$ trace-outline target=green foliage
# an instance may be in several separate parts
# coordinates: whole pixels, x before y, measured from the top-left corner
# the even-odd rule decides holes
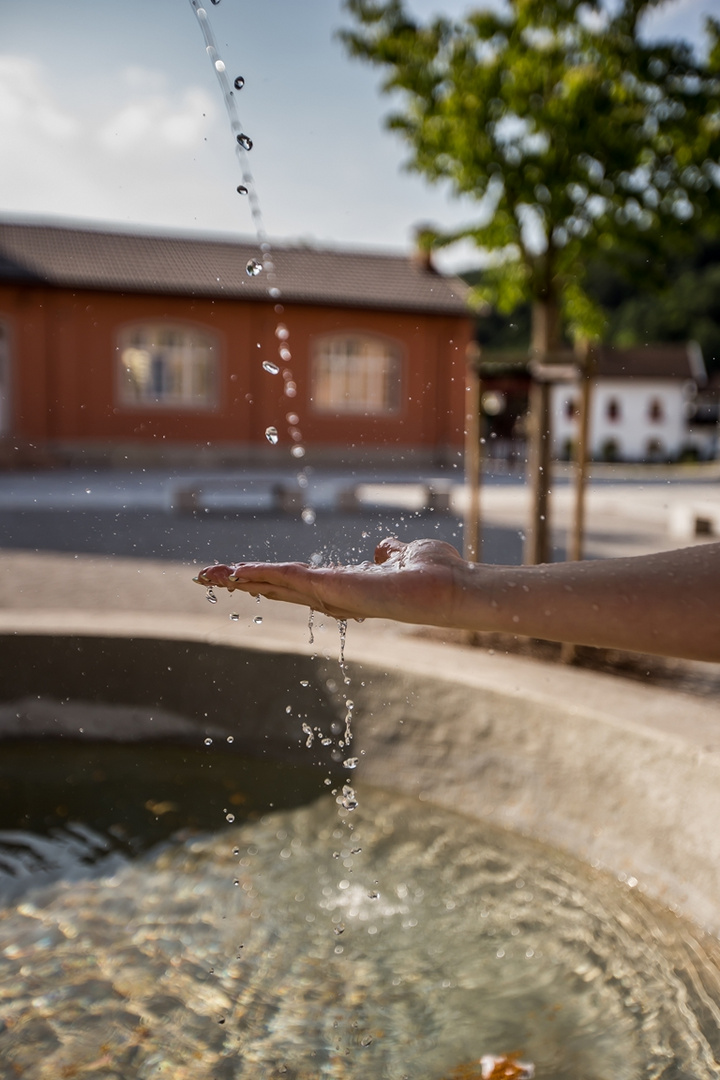
[[[351,54],[384,69],[383,90],[400,97],[400,105],[386,121],[409,145],[408,167],[479,203],[479,219],[452,233],[435,233],[434,245],[447,245],[465,236],[496,255],[494,267],[482,276],[477,296],[508,312],[522,302],[561,306],[571,336],[597,338],[604,333],[604,315],[586,285],[586,265],[600,253],[607,264],[641,254],[659,267],[669,251],[690,250],[700,220],[705,231],[720,231],[720,23],[709,20],[709,59],[698,61],[684,43],[644,45],[637,34],[638,19],[649,6],[647,0],[621,0],[612,16],[595,0],[508,0],[502,12],[474,10],[458,23],[439,17],[423,24],[412,19],[401,0],[346,0],[354,26],[340,35]]]

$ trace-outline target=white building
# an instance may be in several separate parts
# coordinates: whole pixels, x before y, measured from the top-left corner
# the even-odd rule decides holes
[[[624,349],[603,346],[599,348],[592,392],[589,431],[589,457],[594,460],[648,462],[674,461],[689,457],[707,460],[716,457],[718,437],[717,417],[710,423],[693,423],[694,403],[707,378],[701,351],[696,342],[685,344],[662,344]],[[554,384],[551,391],[554,457],[568,459],[576,442],[580,393],[577,383]]]

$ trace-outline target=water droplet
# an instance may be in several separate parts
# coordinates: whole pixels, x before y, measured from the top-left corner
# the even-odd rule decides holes
[[[245,84],[245,80],[243,76],[240,75],[235,78],[234,83],[234,88],[237,90],[241,90]]]
[[[351,786],[347,784],[343,786],[342,793],[336,800],[344,809],[351,811],[357,808],[358,804],[355,790]]]
[[[263,621],[263,617],[258,615],[253,618],[253,623],[256,625],[261,625]]]
[[[247,151],[251,150],[253,146],[253,143],[249,136],[244,133],[237,134],[237,141],[240,146]]]
[[[207,737],[206,739],[205,737],[204,744],[207,746],[211,746],[213,741],[211,737]]]
[[[225,1018],[222,1017],[218,1019],[218,1023],[222,1026],[225,1022]],[[220,2],[220,0],[212,0],[212,2],[216,4]]]
[[[379,898],[379,894],[376,890],[372,890],[368,892],[368,898],[372,899],[376,899]]]
[[[291,425],[297,425],[299,422],[299,418],[296,413],[289,412],[286,416],[286,421]],[[300,478],[298,476],[298,482],[300,482]]]
[[[279,340],[284,341],[289,338],[289,332],[285,324],[279,323],[275,329],[275,335]]]
[[[350,850],[352,855],[356,855],[362,852],[362,848],[361,847],[357,847]]]
[[[279,438],[277,430],[274,426],[269,426],[265,431],[265,438],[273,445],[277,445]]]
[[[248,189],[245,185],[241,184],[237,186],[237,193],[241,194],[242,195],[247,195],[248,193]]]
[[[295,382],[291,381],[287,381],[285,385],[284,392],[286,397],[294,398],[297,393],[297,388]],[[295,455],[298,456],[303,456],[301,455]]]
[[[300,445],[296,445],[292,447],[291,453],[294,458],[299,459],[305,456],[305,449]]]
[[[343,760],[343,767],[350,769],[354,769],[357,767],[359,759],[356,757],[351,757]]]
[[[232,813],[227,813],[226,815],[226,819],[229,823],[233,823],[235,820],[235,815]]]
[[[261,263],[254,259],[250,259],[246,265],[246,273],[251,277],[255,277],[259,275],[263,268]]]
[[[373,1043],[373,1037],[370,1035],[365,1035],[361,1040],[361,1046],[366,1047]]]
[[[303,722],[302,727],[303,732],[307,735],[306,743],[305,744],[307,748],[311,747],[314,740],[314,733],[311,727],[307,723]]]
[[[310,525],[314,524],[316,520],[316,513],[314,509],[309,507],[305,507],[301,512],[301,517],[304,523]]]
[[[229,616],[230,621],[236,622],[240,620],[240,615],[237,613],[231,613]]]
[[[215,68],[218,73],[223,73],[225,70],[225,63],[219,59],[215,61]]]
[[[233,880],[233,884],[235,887],[239,887],[240,883],[238,879]]]
[[[308,687],[309,685],[309,680],[308,680],[302,679],[304,680],[300,680],[300,685],[303,687]]]
[[[226,739],[227,744],[232,744],[234,741],[234,736],[230,735],[228,735]]]
[[[292,359],[292,355],[289,348],[284,346],[279,349],[279,354],[282,360],[287,363]]]
[[[344,924],[340,923],[334,927],[334,934],[337,936],[341,935],[345,930]]]
[[[265,360],[262,364],[263,369],[268,373],[274,375],[279,374],[280,369],[278,365],[269,360]]]
[[[214,594],[212,586],[207,589],[206,597],[209,603],[215,604],[218,602],[218,598]]]

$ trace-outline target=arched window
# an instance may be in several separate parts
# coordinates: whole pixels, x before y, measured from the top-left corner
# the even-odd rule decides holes
[[[400,346],[384,338],[362,333],[346,333],[321,338],[316,342],[313,353],[312,380],[312,402],[315,412],[348,415],[389,415],[400,409],[402,365]]]
[[[614,397],[609,399],[608,400],[606,406],[606,418],[610,421],[615,422],[619,420],[621,415],[620,400]]]
[[[648,408],[648,415],[651,422],[660,423],[664,420],[664,411],[662,399],[657,398],[652,398],[649,403]]]
[[[127,406],[170,408],[212,408],[217,402],[217,342],[213,335],[191,327],[168,323],[141,323],[125,328],[118,336],[118,383],[120,403]]]

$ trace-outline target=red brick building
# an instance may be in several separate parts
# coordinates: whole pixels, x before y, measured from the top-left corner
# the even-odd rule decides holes
[[[104,459],[194,460],[200,454],[227,461],[278,460],[264,432],[276,427],[280,444],[305,446],[310,458],[396,457],[407,450],[439,462],[462,447],[466,346],[473,331],[462,282],[442,277],[422,261],[397,256],[285,246],[259,253],[256,245],[237,241],[135,234],[34,224],[0,223],[0,436],[6,447],[31,445],[65,460],[93,457]],[[251,277],[245,267],[252,258],[265,263],[261,272]]]

